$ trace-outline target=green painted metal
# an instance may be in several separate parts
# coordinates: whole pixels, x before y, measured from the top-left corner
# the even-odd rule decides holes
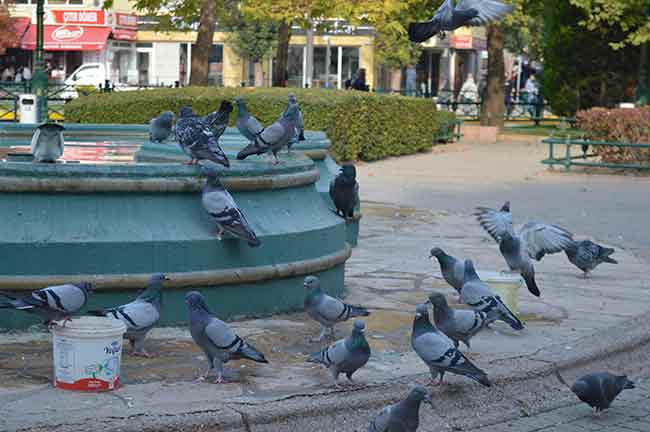
[[[588,158],[599,157],[594,153],[589,154],[581,152],[579,155],[572,155],[571,148],[577,146],[581,149],[583,145],[587,145],[591,147],[612,147],[624,149],[650,149],[650,144],[640,143],[627,143],[564,138],[548,138],[541,141],[549,146],[549,157],[540,162],[548,165],[563,165],[567,171],[573,166],[608,168],[622,168],[627,169],[650,170],[650,164],[612,163],[597,161],[589,161]],[[565,146],[564,157],[559,157],[555,156],[555,146]]]
[[[346,224],[331,212],[312,184],[257,190],[233,190],[233,195],[262,241],[261,248],[250,248],[244,243],[233,239],[215,240],[215,225],[203,209],[196,185],[199,168],[180,164],[133,164],[129,165],[43,164],[5,162],[0,164],[0,239],[0,283],[3,277],[50,275],[95,275],[191,272],[256,267],[315,259],[340,252],[346,248]],[[185,308],[181,298],[187,289],[203,289],[220,315],[225,318],[237,316],[266,314],[300,308],[303,300],[302,274],[291,277],[248,283],[213,286],[191,286],[184,289],[170,289],[163,313],[163,324],[178,324],[185,320]],[[193,179],[192,187],[178,192],[150,191],[107,191],[99,190],[73,192],[2,192],[3,186],[41,179],[46,184],[54,179],[68,179],[80,182],[95,181],[102,178],[130,181],[148,180]],[[222,170],[224,177],[232,179],[248,177],[268,177],[306,173],[314,170],[314,161],[298,154],[276,166],[256,160],[234,161],[231,168]],[[132,290],[102,291],[93,297],[89,307],[107,306],[126,301],[136,293]],[[319,272],[330,292],[340,295],[343,289],[344,264]],[[0,328],[22,328],[36,321],[28,316],[14,313],[0,315]]]

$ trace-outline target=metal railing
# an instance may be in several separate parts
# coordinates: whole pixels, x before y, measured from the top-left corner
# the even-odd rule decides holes
[[[650,170],[650,144],[636,143],[627,143],[587,140],[585,139],[573,139],[568,137],[564,138],[548,138],[541,141],[549,145],[549,155],[547,159],[542,160],[542,163],[552,166],[557,165],[564,166],[565,170],[570,170],[572,166],[592,167],[601,168],[622,168],[627,169]],[[608,162],[602,160],[602,154],[592,151],[598,147],[607,147],[616,149],[620,149],[621,153],[627,150],[648,150],[648,163]],[[558,146],[564,146],[564,152],[557,156],[555,151]],[[577,147],[581,150],[579,155],[571,151]]]

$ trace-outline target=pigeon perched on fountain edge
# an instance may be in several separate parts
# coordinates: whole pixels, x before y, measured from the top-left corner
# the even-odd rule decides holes
[[[172,125],[174,117],[174,113],[170,111],[165,111],[158,116],[150,120],[149,127],[149,138],[151,142],[162,142],[166,140],[172,133]]]
[[[442,4],[437,10],[431,20],[424,22],[410,23],[408,30],[409,39],[413,42],[424,42],[438,33],[442,33],[444,38],[444,33],[465,26],[483,26],[491,21],[500,19],[513,11],[514,7],[496,0],[461,0],[454,6],[454,0],[444,0]]]
[[[22,294],[0,291],[0,295],[9,299],[8,302],[0,303],[0,309],[13,309],[20,310],[40,316],[44,321],[45,324],[50,324],[54,321],[64,319],[69,320],[71,316],[83,308],[86,304],[89,296],[92,292],[92,285],[88,282],[83,282],[76,284],[68,284],[52,286]]]
[[[255,139],[264,129],[260,122],[248,112],[244,99],[238,96],[234,99],[238,109],[237,113],[236,126],[240,133],[252,144],[255,140]]]
[[[371,315],[369,311],[362,307],[349,305],[336,298],[327,295],[321,288],[319,278],[315,276],[307,276],[304,281],[304,285],[306,292],[306,297],[304,303],[305,310],[312,318],[320,323],[321,327],[321,332],[318,340],[322,340],[325,336],[327,332],[333,332],[333,327],[335,323],[346,321],[348,318]]]
[[[35,162],[54,163],[64,153],[64,142],[63,131],[65,127],[56,123],[49,122],[38,126],[33,135],[30,146]]]
[[[182,107],[180,111],[180,117],[177,122],[175,131],[177,140],[181,148],[190,158],[190,164],[203,160],[210,160],[216,163],[229,167],[230,163],[227,157],[219,145],[219,138],[226,128],[232,107],[231,103],[227,101],[222,101],[219,110],[209,114],[204,117],[199,117],[187,106]]]
[[[211,313],[202,295],[197,290],[185,294],[185,301],[188,307],[190,330],[191,335],[196,344],[203,350],[209,361],[209,368],[203,379],[212,373],[216,373],[218,383],[223,382],[224,364],[231,360],[246,359],[261,363],[268,363],[264,355],[237,335],[229,326]]]
[[[421,403],[425,402],[432,405],[432,396],[423,386],[419,385],[413,388],[405,399],[395,404],[386,407],[369,423],[368,432],[391,432],[395,431],[406,432],[416,432],[419,425],[419,411]]]
[[[338,377],[340,373],[345,373],[349,381],[352,381],[352,376],[355,372],[366,364],[369,359],[371,352],[370,347],[364,335],[365,323],[358,319],[354,324],[351,335],[344,339],[340,340],[318,352],[313,354],[309,357],[308,362],[320,363],[327,367],[330,371],[334,380],[335,384],[338,384]]]
[[[126,326],[127,330],[124,337],[130,341],[132,345],[132,355],[150,357],[144,348],[144,343],[146,336],[159,320],[161,315],[162,295],[161,287],[164,281],[170,279],[161,274],[156,274],[151,277],[148,287],[130,303],[115,307],[102,310],[94,310],[88,311],[89,314],[97,316],[109,316],[122,321]]]
[[[356,168],[351,164],[344,164],[341,168],[339,173],[331,180],[329,187],[329,194],[336,208],[336,214],[347,219],[354,217],[354,209],[359,201],[359,186],[356,180]]]

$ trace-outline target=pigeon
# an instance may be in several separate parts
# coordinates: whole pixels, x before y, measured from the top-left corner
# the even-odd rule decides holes
[[[606,248],[595,243],[589,240],[585,240],[581,241],[575,241],[564,250],[570,262],[584,272],[584,277],[587,278],[588,273],[603,262],[615,264],[619,262],[609,256],[616,251],[612,248]]]
[[[340,340],[320,351],[311,355],[308,359],[308,362],[319,363],[327,367],[330,371],[334,380],[334,384],[338,386],[338,377],[340,373],[345,373],[349,381],[352,382],[352,375],[368,362],[371,352],[370,347],[364,335],[365,323],[361,320],[356,320],[350,336]]]
[[[283,117],[265,129],[255,137],[254,142],[247,146],[238,153],[237,159],[242,160],[251,155],[257,155],[271,152],[275,159],[274,164],[280,163],[277,154],[288,143],[294,135],[297,122],[299,109],[297,105],[293,104],[288,107],[287,111]]]
[[[354,165],[350,164],[344,164],[341,168],[339,173],[331,180],[329,188],[329,194],[336,208],[336,214],[346,219],[351,219],[354,215],[354,209],[359,201],[359,186],[356,180],[356,169]]]
[[[465,260],[465,268],[464,283],[461,292],[461,301],[466,304],[476,311],[484,313],[487,317],[487,324],[497,320],[503,321],[509,325],[515,330],[521,330],[525,327],[516,316],[503,302],[499,296],[494,294],[488,285],[479,278],[475,270],[471,260]]]
[[[199,117],[187,106],[182,107],[180,111],[180,117],[177,122],[176,127],[176,138],[181,148],[190,158],[189,164],[207,159],[223,165],[229,167],[230,163],[227,157],[219,145],[218,141],[220,136],[225,130],[228,123],[229,115],[232,110],[232,104],[227,101],[222,101],[219,110],[212,113],[204,117]],[[220,132],[215,135],[215,131]]]
[[[201,376],[200,380],[204,379],[212,373],[217,373],[217,383],[223,383],[224,364],[231,360],[246,359],[261,363],[268,363],[264,355],[237,335],[233,331],[228,325],[213,315],[208,308],[202,295],[196,291],[191,291],[185,295],[185,302],[188,306],[190,330],[191,335],[196,344],[203,350],[209,361],[209,368],[205,375]]]
[[[422,402],[424,401],[432,406],[432,395],[422,386],[418,385],[413,388],[405,399],[395,404],[385,407],[369,424],[368,432],[416,432],[419,425],[419,409]]]
[[[434,248],[430,250],[430,258],[436,258],[439,263],[442,275],[446,282],[450,285],[460,294],[463,285],[465,268],[464,262],[457,259],[452,256],[447,254],[440,248]]]
[[[65,127],[56,123],[48,122],[38,126],[32,138],[31,145],[31,151],[36,162],[53,163],[63,154],[64,148],[64,139],[62,131],[65,130]]]
[[[306,297],[304,303],[305,310],[312,318],[320,323],[321,327],[321,332],[317,341],[322,341],[328,331],[333,334],[333,327],[336,323],[348,320],[349,318],[370,315],[369,311],[362,307],[349,305],[338,299],[325,294],[320,286],[320,281],[318,277],[314,276],[307,276],[304,281],[304,286],[306,290]]]
[[[445,32],[450,32],[464,26],[483,26],[491,21],[498,20],[513,11],[514,7],[496,0],[461,0],[455,5],[453,0],[444,0],[442,4],[437,10],[431,20],[426,22],[416,22],[410,24],[408,30],[409,40],[417,43],[425,41],[437,34],[441,34],[441,38],[445,38]]]
[[[170,280],[164,274],[156,274],[151,277],[148,287],[136,299],[129,303],[119,306],[102,310],[94,310],[87,312],[92,315],[110,317],[120,320],[126,325],[127,330],[124,337],[130,341],[133,349],[131,355],[146,357],[152,356],[144,350],[144,342],[147,334],[155,325],[159,321],[161,313],[162,297],[162,285],[165,280]]]
[[[287,145],[288,153],[291,153],[291,147],[299,141],[305,141],[304,130],[304,117],[302,111],[300,110],[296,96],[292,92],[288,96],[288,106],[282,114],[280,118],[285,117],[289,109],[292,105],[296,105],[298,108],[298,120],[296,124],[295,133]]]
[[[202,192],[202,203],[204,208],[214,219],[217,224],[219,231],[217,236],[220,241],[224,232],[236,238],[246,241],[250,247],[255,247],[260,246],[261,242],[257,237],[241,210],[237,205],[232,196],[225,188],[219,179],[217,171],[206,164],[201,164],[203,171],[207,174],[207,179]]]
[[[456,348],[458,348],[461,341],[470,349],[470,339],[486,326],[487,322],[487,316],[484,312],[472,310],[455,310],[450,308],[444,295],[440,293],[432,293],[429,297],[429,301],[433,306],[433,315],[435,326],[453,341]]]
[[[63,319],[68,322],[71,316],[76,313],[86,305],[89,296],[92,292],[92,285],[88,282],[82,282],[77,284],[67,284],[47,287],[42,289],[36,290],[26,294],[16,294],[3,291],[0,291],[0,295],[9,299],[8,302],[0,303],[0,309],[15,309],[35,314],[41,317],[46,325],[51,325],[56,321]]]
[[[492,386],[485,372],[475,366],[456,348],[453,341],[431,324],[426,304],[421,304],[416,307],[416,311],[411,338],[411,344],[418,355],[430,369],[432,383],[439,374],[438,384],[442,384],[444,373],[448,372],[465,376],[487,387]]]
[[[258,135],[264,131],[264,129],[260,122],[247,111],[246,105],[244,99],[236,96],[235,101],[238,110],[237,113],[236,126],[240,133],[251,143],[253,143]]]
[[[174,117],[174,113],[170,111],[165,111],[158,116],[150,120],[149,127],[149,138],[151,142],[162,142],[166,140],[172,133],[172,124]]]
[[[584,402],[594,409],[594,411],[598,416],[603,411],[608,409],[611,404],[623,389],[635,389],[635,384],[624,375],[619,376],[606,372],[595,373],[587,374],[577,379],[573,385],[570,387],[556,370],[556,375],[560,381],[565,385]]]
[[[509,208],[509,201],[498,211],[488,208],[478,207],[475,215],[481,225],[499,244],[499,249],[511,271],[519,272],[525,280],[528,290],[534,295],[540,297],[540,292],[535,280],[535,271],[532,259],[539,261],[547,254],[553,254],[564,250],[573,244],[573,234],[558,226],[532,221],[523,225],[517,234],[512,228],[512,218]]]

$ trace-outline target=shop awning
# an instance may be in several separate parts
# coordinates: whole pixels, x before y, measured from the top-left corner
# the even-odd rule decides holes
[[[44,49],[47,51],[94,51],[105,49],[107,39],[111,31],[110,27],[96,27],[65,25],[44,25]],[[22,39],[21,46],[23,49],[34,50],[36,45],[36,26],[32,25]]]
[[[14,32],[16,36],[16,43],[9,47],[11,48],[19,48],[21,39],[29,27],[31,22],[31,18],[27,17],[18,17],[16,18],[12,18],[12,24]]]
[[[112,38],[116,40],[135,41],[137,38],[137,32],[138,31],[127,29],[116,28],[112,30]]]

